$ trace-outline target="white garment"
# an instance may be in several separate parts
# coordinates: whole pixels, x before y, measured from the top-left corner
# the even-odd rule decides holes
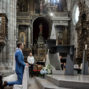
[[[23,89],[28,89],[29,83],[29,68],[30,67],[26,66],[25,67],[23,78],[23,82],[22,83]],[[17,89],[17,88],[16,87],[16,89]]]
[[[28,56],[27,61],[29,64],[34,64],[35,61],[33,56]]]

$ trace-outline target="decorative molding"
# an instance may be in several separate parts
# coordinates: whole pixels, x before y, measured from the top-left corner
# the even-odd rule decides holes
[[[5,39],[7,32],[7,19],[6,14],[2,13],[0,15],[0,45],[4,45],[5,43]]]
[[[79,6],[80,12],[79,20],[76,26],[77,33],[78,35],[78,43],[77,54],[77,58],[80,59],[81,59],[80,62],[82,60],[83,56],[83,52],[85,49],[85,47],[86,43],[88,47],[87,50],[87,59],[89,59],[89,17],[88,19],[89,15],[89,10],[88,12],[89,9],[84,2],[79,2]]]

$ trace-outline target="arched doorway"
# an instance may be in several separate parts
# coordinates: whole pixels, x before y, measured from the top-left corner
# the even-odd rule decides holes
[[[46,43],[47,38],[48,40],[49,34],[49,24],[48,20],[44,17],[38,17],[33,23],[33,44],[37,44],[37,41],[39,36],[40,28],[39,27],[41,23],[42,26],[42,35],[45,42]]]
[[[49,38],[50,29],[49,25],[50,27],[49,23],[50,24],[49,20],[47,18],[43,17],[39,17],[35,19],[33,23],[33,48],[32,48],[34,56],[39,66],[39,61],[41,64],[41,62],[45,64],[46,58],[46,51],[47,53],[46,45],[45,45],[48,38]]]

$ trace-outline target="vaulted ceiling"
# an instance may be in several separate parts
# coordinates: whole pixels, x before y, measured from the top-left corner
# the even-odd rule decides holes
[[[40,5],[40,0],[18,0],[17,5],[17,7],[18,11],[22,11],[25,12],[35,10],[37,12],[39,12],[41,4]],[[56,4],[57,5],[57,11],[66,11],[67,9],[67,1],[65,0],[59,0],[59,3]],[[47,10],[47,8],[48,8],[46,4],[45,6],[45,0],[43,0],[42,4],[43,8],[43,11],[48,11]],[[50,4],[52,1],[52,4],[54,0],[51,0]],[[55,5],[55,4],[54,4],[54,5]],[[46,10],[45,10],[45,9],[46,9]]]

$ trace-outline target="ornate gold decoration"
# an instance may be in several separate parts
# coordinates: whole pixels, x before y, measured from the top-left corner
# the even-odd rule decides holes
[[[78,35],[78,43],[77,54],[77,58],[82,59],[83,57],[83,52],[85,48],[86,43],[88,45],[87,52],[87,59],[89,59],[89,17],[88,19],[89,15],[89,10],[88,12],[89,8],[86,6],[85,2],[79,2],[79,6],[80,12],[79,21],[76,26],[76,28]]]
[[[6,34],[7,33],[6,30],[7,26],[6,28],[7,24],[6,26],[7,22],[6,15],[2,13],[0,15],[0,45],[4,45],[5,44],[5,40]]]
[[[20,32],[20,38],[19,38],[22,43],[24,43],[25,46],[26,44],[26,34],[24,32]]]

